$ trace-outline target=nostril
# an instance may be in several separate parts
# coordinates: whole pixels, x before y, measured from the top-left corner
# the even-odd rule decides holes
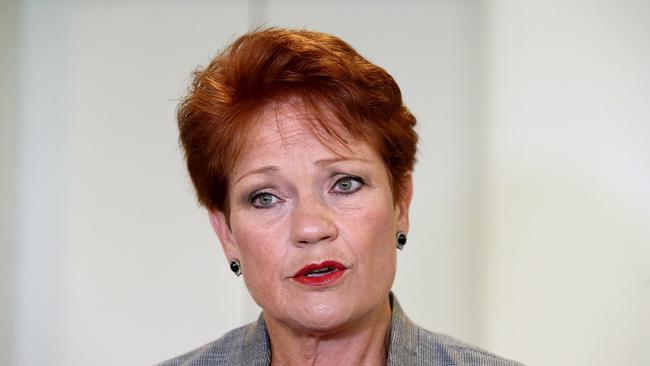
[[[331,235],[327,235],[325,236],[319,237],[315,237],[318,239],[312,240],[305,239],[298,241],[302,244],[307,244],[311,243],[315,241],[327,241],[331,239],[332,237]]]
[[[327,242],[333,240],[337,234],[336,226],[330,220],[320,220],[317,222],[312,222],[309,224],[303,221],[301,226],[300,223],[294,227],[293,233],[295,242],[302,245],[319,243],[320,242]]]

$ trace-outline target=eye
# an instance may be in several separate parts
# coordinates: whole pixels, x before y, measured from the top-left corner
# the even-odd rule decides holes
[[[261,192],[256,194],[252,195],[250,201],[253,206],[257,208],[267,208],[272,207],[279,202],[279,198],[271,193],[265,192]]]
[[[355,192],[359,190],[364,184],[361,178],[350,176],[346,176],[337,180],[332,189],[332,193],[343,194],[350,194]]]

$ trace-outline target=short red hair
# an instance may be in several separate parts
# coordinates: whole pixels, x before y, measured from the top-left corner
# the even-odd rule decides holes
[[[249,128],[255,116],[260,114],[266,105],[296,97],[313,118],[311,131],[323,130],[326,135],[315,133],[323,141],[330,137],[346,143],[339,132],[341,127],[352,136],[371,145],[382,158],[388,171],[395,201],[401,199],[415,162],[417,134],[414,130],[416,119],[403,104],[399,87],[386,71],[363,58],[349,45],[335,36],[312,31],[270,28],[250,32],[240,37],[214,58],[206,68],[195,71],[194,79],[188,94],[180,103],[177,115],[181,144],[184,150],[188,170],[196,190],[199,202],[209,210],[218,210],[228,214],[228,181],[239,154],[247,142]]]

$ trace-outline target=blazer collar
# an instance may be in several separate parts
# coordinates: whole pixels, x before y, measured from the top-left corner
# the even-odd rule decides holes
[[[271,356],[270,347],[270,342],[267,329],[263,318],[263,314],[260,314],[257,321],[250,324],[247,328],[243,338],[241,353],[238,365],[247,366],[247,365],[258,366],[265,366],[270,365]]]
[[[417,346],[419,343],[419,329],[406,315],[402,309],[394,294],[390,292],[390,300],[392,312],[390,334],[390,342],[388,358],[388,366],[394,366],[408,364],[417,364],[416,360],[417,356]]]

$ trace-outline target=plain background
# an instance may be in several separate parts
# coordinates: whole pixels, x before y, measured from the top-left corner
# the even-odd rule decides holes
[[[258,311],[240,280],[232,276],[203,210],[197,206],[178,148],[174,112],[195,68],[208,62],[226,43],[255,25],[306,27],[339,35],[372,61],[386,68],[400,84],[406,104],[418,118],[419,150],[409,245],[399,254],[398,274],[394,289],[409,316],[424,327],[474,343],[499,354],[532,365],[650,365],[650,17],[650,3],[642,0],[354,1],[72,1],[2,0],[0,10],[0,154],[0,365],[149,365],[189,350],[257,317]]]

